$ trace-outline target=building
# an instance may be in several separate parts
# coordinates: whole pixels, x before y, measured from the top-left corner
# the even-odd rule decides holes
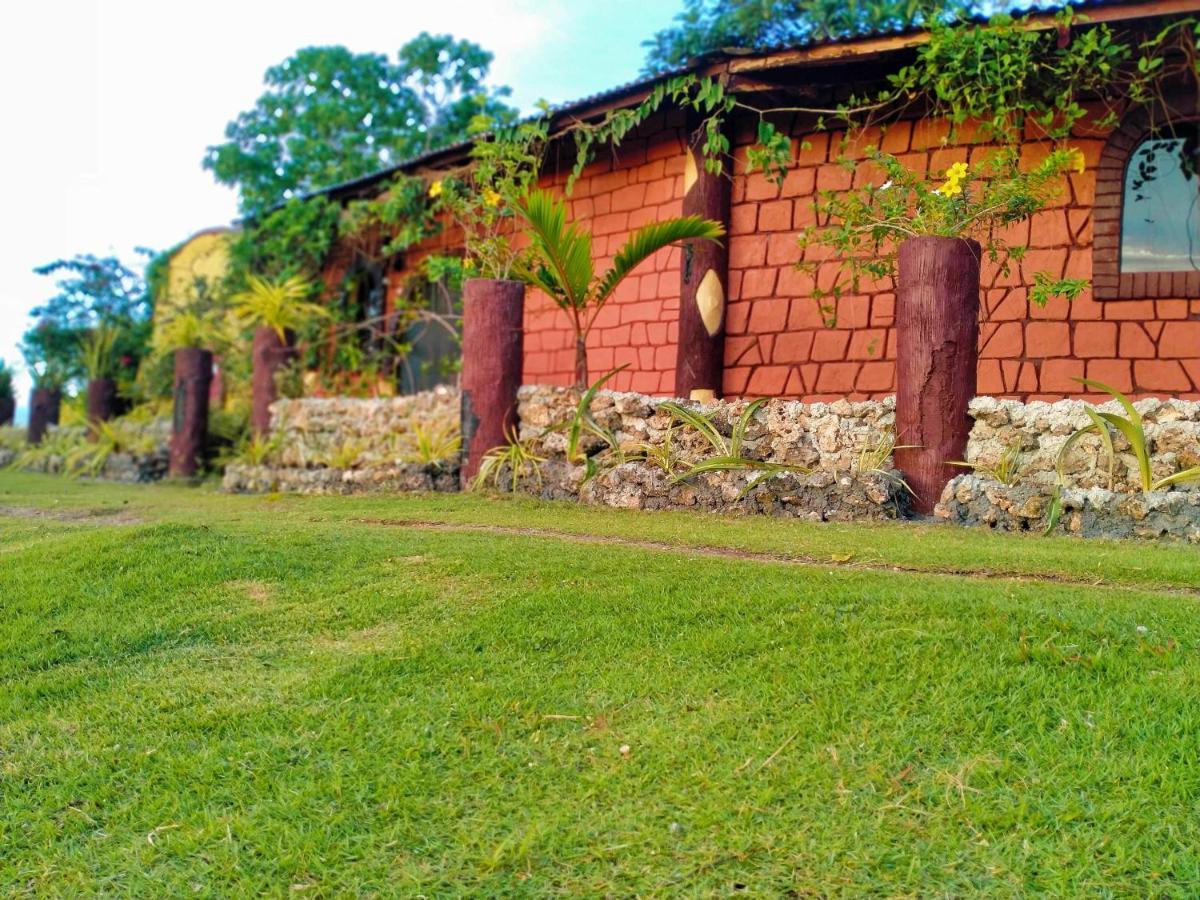
[[[1200,398],[1200,264],[1189,248],[1200,220],[1194,213],[1197,181],[1180,177],[1161,182],[1163,213],[1150,227],[1130,206],[1133,188],[1130,163],[1152,138],[1146,116],[1135,112],[1113,129],[1098,128],[1094,117],[1077,128],[1072,145],[1083,151],[1083,171],[1071,174],[1061,201],[1022,227],[1030,249],[1026,261],[1007,275],[984,265],[977,392],[1021,399],[1057,399],[1083,393],[1076,378],[1089,377],[1134,394]],[[838,300],[832,327],[811,295],[825,268],[814,277],[800,271],[796,231],[813,221],[812,204],[819,191],[848,189],[873,176],[867,166],[852,172],[837,164],[841,134],[818,130],[814,116],[795,113],[786,124],[798,152],[781,186],[745,170],[746,150],[755,137],[749,117],[731,122],[734,164],[731,176],[725,285],[722,393],[731,396],[776,396],[815,400],[876,398],[895,392],[895,293],[887,286]],[[569,196],[570,214],[593,232],[597,257],[606,257],[642,224],[682,213],[689,174],[687,121],[679,110],[666,110],[649,119],[613,153],[588,166]],[[627,363],[611,386],[662,395],[675,394],[683,254],[675,248],[657,254],[628,279],[603,313],[588,341],[592,376]],[[799,95],[827,104],[853,87],[869,85],[905,63],[926,35],[912,31],[754,54],[713,53],[695,62],[688,70],[724,79],[730,90],[795,103]],[[937,173],[956,161],[974,161],[989,150],[964,129],[952,144],[946,122],[917,117],[862,136],[855,147],[876,143],[912,167]],[[531,292],[525,305],[524,382],[569,384],[573,366],[572,338],[564,315],[545,298]],[[421,173],[460,164],[469,148],[460,144],[325,192],[342,201],[379,192],[395,171]],[[551,126],[640,104],[659,79],[647,79],[558,108]],[[1170,2],[1101,4],[1088,9],[1089,21],[1134,24],[1198,10],[1200,3]],[[430,252],[455,252],[453,235],[446,233],[404,253],[389,272],[376,273],[382,309],[392,309],[402,276]],[[1028,303],[1026,287],[1033,271],[1090,279],[1093,287],[1073,302],[1057,298],[1041,309]],[[346,244],[331,254],[325,277],[332,284],[361,262]],[[1195,87],[1182,84],[1172,101],[1182,122],[1196,117]],[[562,188],[570,163],[546,168],[543,184]],[[1048,151],[1048,143],[1030,139],[1021,150],[1031,161]],[[1170,195],[1189,200],[1181,211]]]

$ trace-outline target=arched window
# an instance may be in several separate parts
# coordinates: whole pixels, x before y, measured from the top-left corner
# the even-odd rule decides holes
[[[1200,297],[1200,128],[1196,122],[1179,121],[1151,129],[1142,117],[1133,117],[1112,134],[1101,158],[1096,185],[1093,284],[1096,300]]]

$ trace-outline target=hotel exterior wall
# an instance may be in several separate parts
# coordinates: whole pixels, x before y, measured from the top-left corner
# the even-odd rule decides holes
[[[744,170],[749,134],[741,134],[734,151],[724,386],[726,396],[778,396],[808,401],[879,398],[895,392],[895,291],[887,283],[838,299],[830,327],[813,297],[814,285],[829,288],[837,266],[823,261],[814,277],[799,271],[798,230],[814,222],[813,204],[822,190],[844,190],[879,179],[868,163],[849,171],[836,161],[841,153],[854,156],[873,143],[899,156],[907,166],[937,173],[955,161],[978,162],[995,148],[968,139],[947,147],[945,122],[903,121],[855,140],[855,148],[842,151],[840,134],[794,130],[796,161],[780,185]],[[978,394],[1027,400],[1090,396],[1074,379],[1090,377],[1132,394],[1200,398],[1200,299],[1095,300],[1089,290],[1072,303],[1058,298],[1041,308],[1028,302],[1026,287],[1035,272],[1089,279],[1092,274],[1093,207],[1120,201],[1118,197],[1096,197],[1097,173],[1107,134],[1085,126],[1071,143],[1084,153],[1085,171],[1065,176],[1062,195],[1054,205],[1013,229],[1013,242],[1030,246],[1025,260],[1006,273],[984,260]],[[685,138],[681,113],[655,116],[614,153],[587,167],[568,198],[571,217],[593,232],[597,269],[607,265],[616,249],[642,224],[682,213]],[[675,248],[662,251],[633,272],[597,319],[588,343],[591,377],[627,363],[611,387],[668,396],[674,385],[681,253]],[[540,293],[530,291],[526,302],[524,383],[569,384],[573,369],[572,338],[565,315]],[[424,254],[455,249],[462,241],[448,232],[409,252],[406,263],[412,267]],[[1031,164],[1048,152],[1048,144],[1030,140],[1022,152]],[[559,171],[544,178],[544,186],[563,191],[567,174]],[[810,248],[811,260],[820,261],[820,248]],[[393,294],[401,279],[391,277]]]

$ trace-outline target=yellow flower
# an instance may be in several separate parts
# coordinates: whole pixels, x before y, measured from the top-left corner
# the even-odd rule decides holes
[[[1086,166],[1086,160],[1082,151],[1074,148],[1071,152],[1071,169],[1079,174],[1084,174]]]
[[[483,191],[483,202],[487,207],[494,208],[498,206],[501,200],[501,194],[490,188],[488,188]]]
[[[466,257],[463,262],[463,269],[468,272],[474,271],[475,266],[475,260],[470,257]]]
[[[442,195],[443,189],[443,185],[441,180],[438,180],[431,183],[429,187],[428,194],[429,198],[436,198]]]
[[[936,193],[949,197],[960,195],[962,191],[961,181],[966,177],[968,170],[967,164],[960,162],[956,162],[949,167],[946,172],[946,181],[942,186],[937,189]]]

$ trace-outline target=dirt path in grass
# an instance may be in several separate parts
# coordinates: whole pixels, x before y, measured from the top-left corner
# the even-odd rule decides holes
[[[50,507],[0,506],[0,518],[35,519],[45,519],[96,526],[127,525],[141,524],[146,520],[126,510],[96,509],[73,507]]]
[[[763,563],[845,570],[993,580],[998,579],[1019,583],[1043,583],[1111,590],[1132,590],[1200,599],[1200,588],[1156,583],[1131,584],[1059,574],[1032,572],[1023,573],[982,567],[923,566],[854,560],[852,556],[840,557],[823,557],[801,554],[781,554],[708,545],[677,544],[665,541],[563,531],[541,528],[399,519],[356,518],[347,521],[358,524],[441,532],[476,533],[547,538],[583,544],[629,547],[635,549]]]

